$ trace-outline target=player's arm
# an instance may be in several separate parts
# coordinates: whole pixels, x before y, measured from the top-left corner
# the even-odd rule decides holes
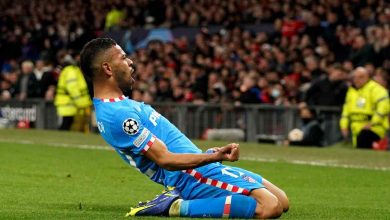
[[[153,161],[161,167],[165,169],[173,171],[176,170],[182,170],[195,168],[209,163],[223,161],[237,161],[239,157],[239,148],[238,144],[233,143],[223,147],[219,148],[219,150],[211,154],[179,154],[170,152],[167,148],[164,143],[157,139],[156,139],[151,147],[143,154],[148,158]]]

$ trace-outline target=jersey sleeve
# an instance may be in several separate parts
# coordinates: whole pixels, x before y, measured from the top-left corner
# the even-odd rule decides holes
[[[115,118],[113,123],[111,126],[111,130],[112,138],[114,139],[115,147],[121,149],[129,149],[136,154],[145,153],[151,146],[154,143],[155,139],[154,135],[145,127],[142,121],[142,117],[139,112],[134,111],[127,108],[121,108],[114,113],[113,116]]]
[[[373,115],[371,119],[371,123],[374,125],[381,125],[386,120],[388,120],[388,118],[390,110],[390,105],[388,91],[378,85],[375,89],[373,93],[373,103],[374,101]]]

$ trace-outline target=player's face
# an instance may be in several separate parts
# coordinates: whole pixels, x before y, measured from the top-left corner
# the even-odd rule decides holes
[[[117,45],[113,48],[112,67],[113,76],[119,87],[122,91],[127,91],[125,90],[131,89],[135,81],[133,77],[133,76],[135,72],[135,68],[132,60],[128,58],[126,54],[119,45]]]

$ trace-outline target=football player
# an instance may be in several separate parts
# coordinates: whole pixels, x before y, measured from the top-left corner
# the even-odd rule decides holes
[[[234,143],[214,149],[207,153],[203,153],[180,131],[164,117],[157,112],[149,105],[132,100],[124,96],[122,91],[132,88],[135,81],[133,77],[135,70],[133,63],[118,44],[110,38],[98,38],[86,43],[81,53],[81,68],[85,76],[92,79],[94,90],[94,104],[98,129],[103,137],[126,162],[150,178],[154,182],[164,185],[169,190],[150,202],[141,203],[127,214],[133,216],[165,216],[229,218],[271,218],[278,217],[290,207],[286,194],[276,186],[259,175],[240,168],[223,165],[220,161],[237,161],[239,157],[239,145]]]

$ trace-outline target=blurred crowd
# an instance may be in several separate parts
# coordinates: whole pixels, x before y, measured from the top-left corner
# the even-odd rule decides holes
[[[389,83],[390,61],[390,4],[384,0],[353,0],[349,1],[331,0],[322,0],[310,1],[305,0],[285,1],[268,0],[258,1],[223,0],[186,0],[162,1],[155,0],[63,1],[57,0],[39,1],[5,0],[0,2],[0,65],[1,69],[0,82],[1,101],[13,98],[21,100],[38,97],[53,100],[55,94],[58,77],[63,67],[75,62],[77,54],[85,42],[111,29],[130,29],[138,27],[199,27],[200,31],[195,37],[195,41],[191,43],[187,37],[176,38],[173,42],[163,43],[159,41],[151,41],[146,48],[139,49],[129,55],[137,65],[138,82],[132,92],[127,92],[136,100],[150,102],[172,101],[201,104],[205,102],[216,103],[227,102],[239,105],[247,103],[263,103],[286,106],[304,102],[310,105],[341,106],[344,102],[345,95],[350,84],[349,73],[357,66],[365,66],[373,78],[388,89]],[[253,32],[243,28],[242,24],[260,25],[264,23],[273,23],[274,29],[273,33]],[[207,27],[211,25],[219,25],[223,27],[218,33],[211,33]]]

